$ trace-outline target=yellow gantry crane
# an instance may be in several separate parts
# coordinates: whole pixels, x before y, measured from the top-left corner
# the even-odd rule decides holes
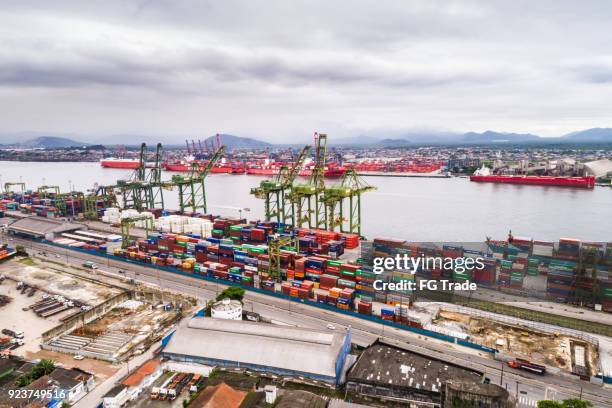
[[[21,182],[6,182],[4,185],[4,193],[7,194],[11,193],[11,187],[15,186],[20,187],[20,191],[18,192],[24,193],[26,189],[26,187],[25,183]]]
[[[122,248],[124,249],[130,246],[131,241],[130,230],[135,223],[140,221],[144,221],[145,234],[148,236],[149,231],[153,229],[153,218],[149,215],[138,215],[134,216],[128,217],[122,219],[121,222]]]
[[[278,282],[282,281],[281,254],[282,248],[290,248],[299,254],[299,239],[293,236],[276,235],[276,236],[270,238],[268,242],[268,248],[269,262],[268,273],[270,278]]]
[[[45,198],[46,198],[47,194],[52,193],[56,195],[60,195],[60,187],[56,185],[49,186],[47,185],[43,185],[38,188],[37,191],[40,197]]]
[[[268,221],[275,221],[281,224],[288,225],[295,225],[295,214],[290,195],[294,180],[297,177],[302,166],[309,154],[311,147],[307,145],[303,147],[294,163],[290,166],[281,166],[277,175],[271,179],[261,181],[259,186],[251,189],[251,194],[260,199],[264,199],[265,219]]]

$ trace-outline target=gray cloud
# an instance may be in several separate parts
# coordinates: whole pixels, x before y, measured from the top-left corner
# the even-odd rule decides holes
[[[7,3],[0,11],[0,106],[7,113],[2,132],[54,130],[87,136],[133,133],[160,135],[229,132],[278,140],[284,137],[303,137],[318,128],[340,136],[362,133],[399,132],[414,129],[488,130],[493,129],[556,135],[585,127],[612,126],[612,114],[603,107],[612,95],[612,73],[609,17],[612,5],[604,1],[571,2],[567,1],[518,2],[440,1],[339,1],[224,1],[109,1],[97,3],[61,0],[52,2],[24,0]]]

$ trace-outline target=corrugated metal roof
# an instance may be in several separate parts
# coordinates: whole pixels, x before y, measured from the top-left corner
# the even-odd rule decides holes
[[[335,363],[342,347],[344,336],[339,333],[326,332],[314,330],[243,321],[202,318],[195,318],[182,322],[164,350],[167,353],[243,363],[326,376],[335,377]]]
[[[49,233],[58,233],[80,229],[84,226],[78,224],[59,221],[35,216],[30,217],[18,220],[9,225],[8,229],[17,232],[25,233],[38,236],[43,236]]]

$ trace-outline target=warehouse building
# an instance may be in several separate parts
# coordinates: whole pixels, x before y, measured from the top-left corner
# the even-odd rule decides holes
[[[347,383],[347,391],[384,400],[429,404],[433,406],[441,406],[443,399],[442,395],[446,383],[451,380],[460,380],[467,383],[481,383],[484,377],[483,373],[417,353],[382,340],[377,340],[363,352],[348,374]]]
[[[346,362],[351,343],[351,328],[344,333],[307,329],[244,321],[195,317],[183,321],[169,339],[164,339],[165,348],[162,353],[163,357],[176,361],[192,362],[212,366],[233,367],[296,377],[303,377],[326,382],[336,385],[340,382],[347,367]]]
[[[53,219],[34,216],[30,216],[13,222],[7,227],[7,231],[11,234],[27,237],[28,238],[43,239],[51,240],[63,233],[70,232],[83,229],[83,225],[74,223],[64,222]]]
[[[606,159],[599,160],[584,163],[585,174],[594,176],[597,178],[601,177],[605,177],[608,175],[612,174],[612,160]]]

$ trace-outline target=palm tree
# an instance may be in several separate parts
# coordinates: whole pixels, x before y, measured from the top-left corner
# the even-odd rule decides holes
[[[37,365],[40,369],[42,373],[42,375],[47,375],[54,371],[55,367],[55,362],[52,360],[46,359],[42,359]]]

